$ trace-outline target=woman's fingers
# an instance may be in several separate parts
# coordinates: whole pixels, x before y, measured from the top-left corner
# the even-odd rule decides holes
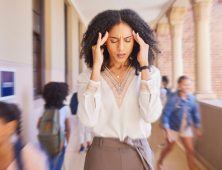
[[[101,43],[101,33],[99,32],[97,43],[97,45]]]
[[[132,33],[134,38],[139,45],[139,42],[138,37],[137,37],[135,32],[133,31]]]
[[[106,32],[103,38],[101,38],[102,34],[99,32],[98,38],[96,46],[97,46],[97,48],[101,46],[107,41],[108,37],[108,35],[109,35],[107,31]]]
[[[101,46],[107,41],[109,35],[107,31],[106,32],[100,43],[100,47]]]
[[[140,46],[141,47],[149,47],[149,45],[145,43],[143,39],[139,36],[139,33],[135,33],[133,30],[133,36],[134,38]]]

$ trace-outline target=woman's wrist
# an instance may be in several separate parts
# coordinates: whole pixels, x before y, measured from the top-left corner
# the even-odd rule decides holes
[[[92,68],[92,72],[91,77],[90,79],[96,82],[99,82],[100,81],[100,77],[101,65],[98,65],[94,64]]]
[[[99,70],[101,70],[102,64],[98,63],[93,63],[93,65],[92,69]]]
[[[140,63],[140,67],[146,66],[150,66],[149,65],[147,61],[142,62]]]

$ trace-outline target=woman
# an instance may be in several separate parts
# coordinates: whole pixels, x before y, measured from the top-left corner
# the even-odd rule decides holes
[[[55,108],[59,109],[60,123],[60,127],[61,129],[64,133],[66,137],[66,139],[63,148],[60,153],[56,156],[49,156],[49,158],[50,170],[61,170],[63,164],[66,147],[70,137],[70,129],[69,112],[69,108],[68,106],[63,104],[63,103],[66,98],[68,94],[69,89],[67,84],[65,83],[55,82],[51,82],[47,84],[46,84],[43,91],[43,97],[45,101],[45,109],[50,108]],[[37,128],[39,128],[42,117],[40,117],[37,126]]]
[[[165,157],[171,150],[176,140],[179,138],[181,139],[186,150],[188,162],[190,170],[194,170],[195,168],[194,163],[193,134],[191,126],[192,121],[193,121],[196,129],[196,132],[199,138],[201,138],[200,124],[200,120],[198,110],[197,104],[195,96],[189,94],[190,86],[190,79],[186,76],[181,76],[178,80],[178,91],[169,96],[167,102],[163,111],[163,115],[162,120],[164,130],[165,128],[167,142],[167,146],[162,152],[160,158],[158,162],[158,170],[162,170],[162,163]]]
[[[23,146],[19,140],[15,143],[11,142],[11,138],[15,132],[16,133],[17,133],[19,139],[20,139],[21,113],[17,106],[13,104],[9,104],[2,102],[0,102],[0,170],[31,170],[29,169],[36,170],[48,170],[48,168],[45,155],[30,144]]]
[[[160,85],[161,79],[159,70],[151,65],[154,58],[154,51],[158,52],[152,30],[140,16],[132,10],[125,9],[123,10],[108,10],[97,15],[90,23],[82,41],[82,47],[81,56],[85,57],[86,64],[90,67],[78,77],[78,101],[79,99],[78,114],[79,118],[85,126],[91,127],[95,135],[93,142],[87,153],[84,170],[89,170],[140,170],[149,169],[153,170],[152,161],[153,153],[146,139],[150,136],[151,130],[151,123],[156,121],[160,116],[162,107],[159,95]]]

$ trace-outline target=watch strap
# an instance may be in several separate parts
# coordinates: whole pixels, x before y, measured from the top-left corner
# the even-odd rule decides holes
[[[150,71],[151,66],[142,66],[144,67],[140,67],[139,71],[140,69],[140,73],[143,69],[149,69]]]

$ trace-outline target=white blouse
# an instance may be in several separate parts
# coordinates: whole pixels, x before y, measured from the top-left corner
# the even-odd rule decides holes
[[[119,83],[112,74],[109,69],[105,69],[101,74],[100,82],[95,82],[90,79],[92,71],[88,69],[79,75],[77,82],[78,90],[78,98],[79,102],[77,115],[84,126],[90,127],[96,136],[103,137],[112,137],[119,138],[122,142],[127,136],[133,139],[140,138],[148,138],[151,133],[151,124],[157,120],[161,114],[162,110],[162,106],[160,98],[160,88],[161,78],[159,70],[153,66],[151,68],[151,80],[147,81],[141,79],[141,72],[138,77],[135,74],[135,68],[131,67]]]

